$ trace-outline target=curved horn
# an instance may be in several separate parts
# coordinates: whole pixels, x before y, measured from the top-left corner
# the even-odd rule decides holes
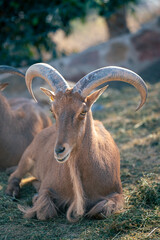
[[[59,92],[60,91],[65,92],[65,91],[69,86],[68,84],[59,72],[51,66],[47,64],[43,63],[36,63],[38,64],[33,64],[33,65],[29,67],[26,73],[25,78],[27,87],[34,100],[37,101],[33,93],[32,88],[32,79],[35,77],[39,77],[45,80],[50,86],[55,93]]]
[[[25,74],[13,67],[12,67],[5,65],[0,65],[0,73],[4,74],[2,73],[8,73],[18,75],[24,78],[25,76]]]
[[[134,86],[139,92],[141,96],[141,101],[137,108],[136,107],[136,111],[140,109],[144,104],[146,100],[147,96],[147,87],[145,83],[140,76],[133,72],[133,71],[123,68],[114,66],[109,66],[111,67],[106,67],[98,69],[88,74],[78,81],[74,88],[73,87],[73,92],[78,92],[81,96],[85,97],[94,89],[100,85],[104,83],[115,81],[120,81],[128,83]]]

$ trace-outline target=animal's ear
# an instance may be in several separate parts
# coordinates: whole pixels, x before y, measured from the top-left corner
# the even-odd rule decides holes
[[[0,86],[0,91],[2,91],[10,84],[6,83],[1,83]]]
[[[55,98],[55,95],[53,91],[52,93],[52,91],[42,87],[39,88],[49,97],[49,98],[51,102],[53,102]]]
[[[90,107],[100,96],[103,92],[107,89],[108,85],[104,87],[98,90],[97,90],[88,96],[86,98],[87,105]]]

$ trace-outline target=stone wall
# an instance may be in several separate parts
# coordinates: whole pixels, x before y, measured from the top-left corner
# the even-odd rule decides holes
[[[79,79],[89,72],[102,67],[112,65],[125,67],[130,69],[138,73],[142,71],[149,66],[155,62],[160,59],[160,18],[156,18],[156,19],[149,23],[145,25],[137,32],[133,34],[127,34],[110,40],[105,43],[89,48],[83,52],[59,59],[60,60],[50,62],[51,65],[58,69],[65,78],[71,81],[77,82]]]
[[[146,78],[151,79],[150,74],[152,77],[152,70],[153,72],[153,76],[156,76],[159,81],[160,77],[160,17],[155,19],[151,22],[145,25],[137,32],[133,34],[127,34],[110,40],[102,44],[89,48],[81,53],[75,54],[54,61],[48,62],[53,66],[68,80],[71,81],[76,82],[82,77],[91,71],[106,66],[112,65],[125,67],[130,69],[138,73],[142,74],[141,76]],[[18,95],[29,96],[28,91],[27,93],[25,83],[23,79],[12,76],[13,80],[14,81],[10,81],[11,77],[8,75],[0,75],[0,80],[10,82],[11,87],[7,87],[9,95],[14,96]],[[44,81],[37,81],[37,88],[44,83]],[[27,68],[23,68],[22,71],[25,72]]]

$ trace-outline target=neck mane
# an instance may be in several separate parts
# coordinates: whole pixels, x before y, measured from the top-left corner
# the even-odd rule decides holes
[[[87,152],[92,151],[92,146],[93,139],[95,136],[95,131],[94,122],[91,111],[89,111],[87,115],[86,123],[85,128],[85,132],[82,140],[82,144],[79,147],[79,155],[77,158],[75,157],[68,162],[69,166],[70,174],[73,186],[74,198],[69,208],[68,207],[67,216],[68,220],[71,221],[77,220],[78,218],[84,214],[85,210],[85,194],[83,188],[83,184],[81,180],[81,174],[80,170],[78,166],[78,160],[83,157],[83,154],[82,153],[84,148],[86,149],[87,147]]]

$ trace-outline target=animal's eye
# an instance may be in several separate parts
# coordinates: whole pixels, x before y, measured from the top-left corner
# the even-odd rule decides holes
[[[80,116],[84,117],[86,115],[87,111],[84,111],[80,113]]]

